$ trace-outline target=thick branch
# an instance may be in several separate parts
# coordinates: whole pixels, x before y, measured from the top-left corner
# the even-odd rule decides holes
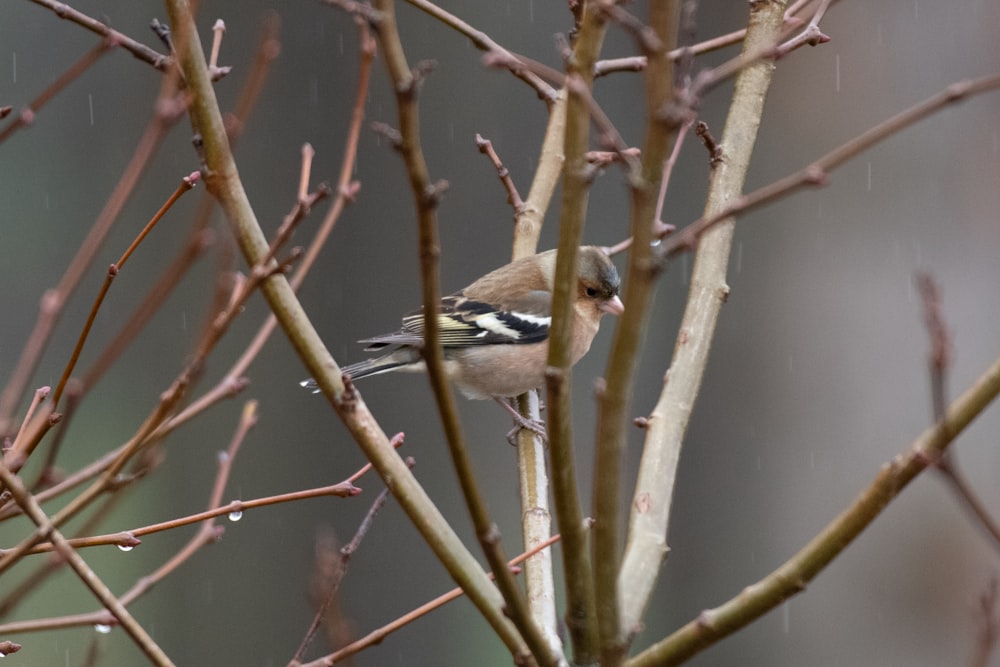
[[[549,450],[554,502],[564,545],[564,574],[567,600],[566,621],[573,647],[574,661],[580,665],[595,662],[598,652],[595,594],[586,528],[580,502],[572,443],[570,395],[573,308],[576,297],[578,253],[585,221],[592,170],[586,159],[590,137],[590,90],[593,84],[593,66],[600,53],[606,31],[605,16],[598,3],[589,3],[583,15],[573,51],[567,61],[563,185],[559,224],[559,242],[552,302],[552,326],[549,337],[548,369],[546,374]]]
[[[283,275],[271,275],[262,286],[262,291],[285,334],[326,397],[415,525],[452,576],[466,591],[499,633],[512,643],[517,643],[516,634],[500,611],[500,597],[479,566],[411,473],[367,408],[359,394],[343,382],[339,368],[322,342]],[[190,109],[193,123],[204,143],[206,186],[218,200],[249,264],[254,265],[267,253],[268,245],[242,186],[228,142],[189,4],[186,0],[168,0],[168,7],[177,42],[178,57],[193,99]]]
[[[657,47],[648,51],[649,65],[645,74],[646,98],[646,126],[640,164],[630,169],[632,244],[624,298],[626,310],[616,330],[607,369],[607,383],[598,393],[597,450],[595,454],[594,515],[594,553],[602,664],[620,665],[628,650],[629,632],[623,623],[619,587],[622,460],[625,453],[627,422],[632,399],[632,388],[655,285],[655,274],[651,260],[652,246],[660,226],[656,213],[658,194],[664,166],[670,152],[670,144],[680,126],[660,113],[673,98],[674,68],[667,51],[676,43],[681,2],[672,1],[651,4],[649,24]]]
[[[490,517],[475,475],[460,426],[453,393],[445,375],[437,318],[440,299],[438,260],[440,252],[437,230],[436,207],[444,185],[431,182],[422,151],[417,96],[424,71],[409,68],[397,29],[394,3],[390,0],[382,0],[376,4],[379,15],[374,25],[385,55],[385,61],[396,91],[400,140],[398,148],[403,156],[415,201],[418,218],[424,321],[423,354],[445,432],[452,460],[479,540],[503,598],[506,613],[524,640],[512,634],[510,625],[496,617],[495,600],[483,599],[479,609],[489,612],[495,629],[508,646],[517,662],[535,659],[544,664],[556,664],[559,659],[530,615],[525,597],[507,566],[498,528]]]
[[[667,551],[666,538],[676,471],[683,439],[703,378],[719,313],[728,293],[726,278],[734,224],[731,220],[717,226],[700,238],[694,264],[687,303],[664,388],[647,424],[647,433],[632,504],[626,550],[619,578],[623,633],[632,638],[640,629],[641,621]],[[760,61],[740,71],[721,143],[725,150],[724,158],[714,165],[705,211],[706,217],[722,209],[742,192],[773,68],[770,62]],[[784,2],[762,2],[752,6],[744,52],[754,52],[774,42],[780,33],[784,9]]]

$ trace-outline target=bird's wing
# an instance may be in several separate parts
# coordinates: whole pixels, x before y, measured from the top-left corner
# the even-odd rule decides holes
[[[550,293],[542,291],[531,292],[517,300],[510,300],[501,307],[470,299],[459,293],[442,299],[438,316],[438,324],[442,346],[446,348],[457,348],[497,344],[520,344],[541,342],[547,338],[550,324]],[[368,350],[377,350],[393,345],[420,345],[423,341],[424,326],[423,311],[417,310],[404,317],[402,330],[360,341],[368,344]]]

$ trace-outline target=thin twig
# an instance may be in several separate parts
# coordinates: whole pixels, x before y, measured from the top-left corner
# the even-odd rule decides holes
[[[111,28],[105,24],[78,11],[61,2],[54,0],[30,0],[36,4],[51,10],[60,18],[73,22],[113,42],[129,52],[138,59],[148,63],[158,70],[166,71],[171,62],[171,58],[159,53],[147,46]]]
[[[667,55],[670,60],[677,62],[684,58],[700,55],[722,49],[740,43],[745,37],[747,29],[740,29],[727,34],[708,39],[693,45],[672,49]],[[631,56],[599,61],[595,64],[595,78],[617,72],[632,72],[645,70],[647,63],[647,56]],[[813,0],[798,0],[787,9],[784,18],[785,27],[790,30],[799,26],[802,22],[796,15]]]
[[[90,390],[158,312],[160,308],[192,267],[196,261],[214,243],[215,233],[208,229],[195,231],[173,261],[162,273],[158,280],[142,299],[138,307],[112,340],[105,346],[104,350],[83,376],[79,390],[82,394]]]
[[[264,255],[264,265],[275,258],[276,254],[289,240],[297,227],[311,212],[313,206],[330,195],[331,191],[328,185],[322,183],[315,192],[300,194],[291,211],[286,215],[269,246],[268,252]],[[307,178],[309,174],[303,174]]]
[[[128,246],[119,259],[108,268],[105,281],[95,301],[69,361],[57,386],[52,399],[53,409],[57,407],[66,384],[75,366],[94,321],[113,280],[123,268],[135,250],[167,212],[183,195],[194,187],[201,176],[197,171],[181,179],[181,183]]]
[[[819,0],[816,10],[812,18],[806,26],[798,35],[778,46],[775,52],[775,57],[780,58],[803,45],[816,46],[827,42],[831,39],[819,29],[819,24],[834,0]]]
[[[25,414],[20,427],[16,433],[23,432],[30,422],[36,410],[40,404],[48,398],[51,392],[51,387],[47,386],[43,386],[36,390],[32,400]]]
[[[528,68],[524,67],[521,57],[509,51],[497,43],[484,32],[474,28],[464,21],[446,11],[439,6],[427,0],[406,0],[410,4],[433,17],[470,39],[475,46],[489,55],[499,55],[504,59],[506,68],[515,76],[523,81],[533,88],[541,99],[551,105],[555,102],[556,92],[546,83]]]
[[[83,548],[107,545],[130,546],[138,546],[140,537],[214,519],[220,516],[239,514],[258,508],[284,503],[324,497],[350,498],[360,494],[362,490],[346,480],[336,484],[247,500],[233,500],[208,510],[163,522],[114,533],[69,539],[68,543],[75,548]],[[42,542],[27,552],[31,554],[46,553],[54,549],[51,543]],[[6,550],[0,549],[0,557],[6,554]]]
[[[523,211],[525,205],[519,194],[508,169],[504,164],[495,150],[491,141],[486,139],[477,133],[476,136],[476,144],[480,152],[488,156],[497,171],[497,175],[506,190],[508,197],[507,201],[512,207],[514,212],[515,218]]]
[[[222,40],[226,30],[225,22],[221,19],[217,19],[212,29],[213,35],[213,40],[210,53],[209,64],[209,70],[215,70],[218,66],[218,59],[221,48]]]

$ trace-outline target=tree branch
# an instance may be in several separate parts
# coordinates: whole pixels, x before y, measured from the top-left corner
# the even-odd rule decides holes
[[[670,366],[658,402],[646,423],[646,437],[631,505],[627,544],[619,576],[619,598],[622,611],[622,639],[629,641],[638,633],[663,560],[668,550],[666,541],[675,479],[682,444],[704,375],[719,313],[728,293],[726,279],[734,222],[730,220],[717,226],[699,240],[687,302]],[[725,150],[723,161],[714,161],[705,209],[706,217],[723,208],[742,191],[773,70],[771,63],[760,61],[742,70],[739,75],[721,143]],[[744,52],[753,52],[775,42],[780,32],[784,10],[784,2],[763,2],[752,5]],[[618,415],[620,425],[624,423],[628,413]],[[653,252],[646,242],[647,256],[651,261]]]
[[[857,538],[903,490],[913,479],[936,460],[954,440],[1000,393],[1000,357],[950,406],[942,421],[927,428],[909,448],[884,465],[873,481],[851,505],[831,522],[802,549],[765,578],[747,587],[738,595],[715,609],[706,610],[679,630],[648,648],[627,663],[627,667],[663,667],[681,664],[717,641],[733,633],[774,608],[790,597],[803,591],[808,583]]]

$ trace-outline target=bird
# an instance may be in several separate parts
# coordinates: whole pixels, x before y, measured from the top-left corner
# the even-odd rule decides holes
[[[526,419],[508,403],[509,399],[544,385],[557,250],[550,250],[514,261],[483,276],[465,288],[441,299],[438,308],[437,321],[446,374],[464,396],[471,399],[493,399],[512,415],[516,425],[509,438],[520,428],[527,428],[544,437],[545,433],[539,422]],[[571,365],[587,354],[604,314],[622,315],[625,308],[619,295],[620,277],[608,254],[598,246],[584,246],[579,249],[571,344]],[[379,352],[377,356],[344,367],[340,370],[354,381],[370,376],[393,371],[425,371],[426,367],[421,351],[424,331],[423,308],[404,315],[399,331],[361,340],[367,352]],[[312,379],[301,382],[302,386],[319,391]]]

